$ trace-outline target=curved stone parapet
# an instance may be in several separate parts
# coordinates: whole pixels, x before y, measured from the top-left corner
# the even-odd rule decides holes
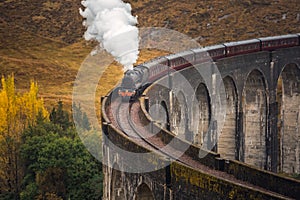
[[[139,101],[140,108],[136,114],[139,118],[143,126],[165,144],[169,144],[174,148],[182,146],[188,146],[182,154],[194,161],[184,163],[180,158],[173,160],[166,155],[158,155],[147,161],[151,165],[159,165],[166,162],[170,164],[150,172],[130,173],[123,169],[133,161],[121,155],[107,144],[107,139],[116,144],[121,148],[128,151],[142,153],[152,151],[148,145],[142,146],[123,132],[120,128],[113,125],[106,111],[114,100],[111,95],[103,99],[102,116],[104,140],[103,149],[104,160],[112,160],[113,166],[103,165],[105,177],[104,182],[104,199],[255,199],[297,199],[300,195],[300,181],[273,173],[275,172],[296,173],[300,174],[300,46],[274,50],[272,51],[262,51],[220,59],[211,63],[202,63],[175,73],[159,80],[146,89]],[[215,106],[217,94],[223,92],[225,109]],[[224,113],[225,123],[219,123],[218,113]],[[211,77],[207,78],[203,73],[203,69],[210,70]],[[190,87],[182,86],[183,79]],[[204,168],[193,167],[192,163],[196,165]],[[221,84],[224,90],[220,91]]]

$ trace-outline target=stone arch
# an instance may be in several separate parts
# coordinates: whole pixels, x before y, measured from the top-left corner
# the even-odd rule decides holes
[[[244,146],[244,161],[249,164],[257,167],[266,169],[266,151],[266,143],[267,121],[267,99],[266,92],[265,79],[262,73],[258,70],[254,70],[249,74],[247,78],[243,89],[242,102],[243,111],[244,115],[243,120]]]
[[[175,97],[174,102],[173,115],[173,132],[177,135],[179,135],[184,136],[188,122],[187,111],[187,107],[186,98],[183,92],[181,90]]]
[[[286,64],[283,69],[278,79],[276,96],[278,104],[278,129],[279,151],[279,171],[287,173],[299,173],[300,171],[300,110],[300,71],[299,67],[295,64]]]
[[[122,172],[121,172],[119,167],[118,164],[114,164],[113,167],[112,171],[111,188],[110,195],[111,193],[111,199],[114,200],[124,200],[125,198],[125,194],[124,187],[122,183]]]
[[[167,103],[165,101],[161,101],[161,103],[160,104],[163,109],[159,111],[164,113],[162,113],[160,114],[164,117],[163,120],[163,127],[169,131],[170,131],[170,119],[169,112],[167,107]]]
[[[226,105],[226,116],[224,124],[218,139],[218,146],[217,144],[218,150],[217,150],[221,155],[221,156],[227,159],[236,159],[237,128],[237,116],[238,108],[237,110],[238,104],[237,90],[233,79],[228,76],[223,79],[224,87],[225,87]]]
[[[136,194],[134,200],[153,200],[155,199],[153,194],[151,190],[147,184],[143,183],[142,184],[138,186]]]
[[[211,103],[209,93],[207,88],[205,84],[201,83],[200,83],[196,90],[194,99],[193,104],[193,108],[192,112],[193,112],[192,116],[194,125],[194,135],[193,142],[198,146],[202,146],[205,142],[205,137],[209,131],[209,127],[211,118]]]
[[[159,103],[159,101],[158,101],[153,105],[150,107],[149,112],[149,113],[153,120],[157,121],[158,122],[162,125],[162,127],[170,131],[170,122],[169,113],[167,105],[167,104],[164,100]]]

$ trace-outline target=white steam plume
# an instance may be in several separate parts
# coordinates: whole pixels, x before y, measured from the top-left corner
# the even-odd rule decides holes
[[[125,3],[121,0],[86,0],[81,2],[85,9],[85,10],[80,9],[79,11],[82,17],[87,18],[82,24],[87,27],[84,37],[87,40],[94,40],[98,41],[101,46],[108,52],[112,54],[118,62],[119,62],[124,66],[124,70],[131,69],[136,61],[138,57],[139,52],[138,48],[139,44],[138,28],[136,27],[137,21],[137,17],[131,16],[131,7],[129,3]]]

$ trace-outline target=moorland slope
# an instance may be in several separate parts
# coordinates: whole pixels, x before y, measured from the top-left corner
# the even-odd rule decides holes
[[[18,88],[23,89],[28,87],[30,78],[36,80],[40,87],[40,92],[49,106],[60,99],[70,104],[71,100],[72,88],[79,67],[96,43],[85,42],[82,37],[85,29],[82,25],[83,20],[78,11],[81,0],[4,0],[0,4],[0,75],[14,74]],[[138,15],[139,27],[164,27],[184,33],[195,39],[203,46],[231,41],[300,32],[300,3],[296,0],[204,0],[200,1],[186,0],[167,0],[163,1],[153,0],[127,0],[132,6],[134,15]],[[121,66],[114,62],[106,77],[102,80],[99,94],[104,95],[122,76]],[[144,50],[141,53],[139,62],[158,56],[161,52]]]

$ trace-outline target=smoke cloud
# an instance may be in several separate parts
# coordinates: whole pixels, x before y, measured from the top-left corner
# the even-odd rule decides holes
[[[136,61],[138,57],[139,52],[138,48],[139,44],[138,28],[136,27],[137,21],[137,17],[130,14],[132,9],[130,3],[125,3],[121,0],[86,0],[81,2],[85,9],[83,10],[80,8],[79,12],[84,19],[83,25],[87,27],[84,37],[87,40],[95,40],[99,42],[100,47],[104,48],[108,52],[113,55],[115,59],[124,66],[124,70],[132,69],[133,65]],[[96,51],[91,53],[97,53]]]

